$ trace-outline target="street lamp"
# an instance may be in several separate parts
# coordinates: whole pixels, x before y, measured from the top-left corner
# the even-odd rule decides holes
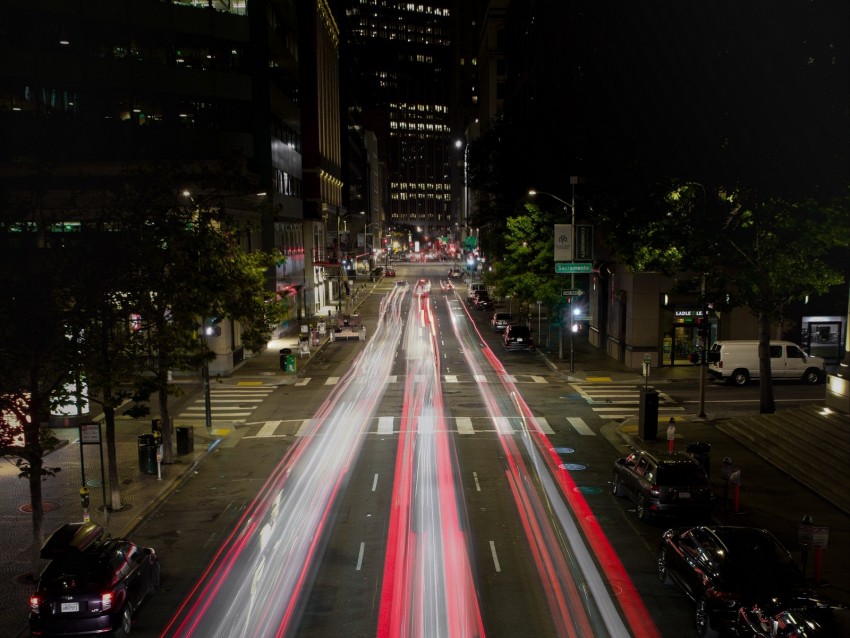
[[[548,196],[564,205],[565,209],[569,209],[570,213],[570,225],[571,229],[570,246],[570,252],[571,256],[570,263],[574,262],[575,254],[575,186],[578,181],[577,176],[571,176],[570,181],[572,188],[572,203],[568,202],[558,197],[551,193],[543,191],[529,190],[528,193],[532,197],[539,194]],[[575,332],[572,328],[573,319],[570,316],[570,355],[569,370],[571,373],[575,371]],[[560,326],[559,335],[559,358],[563,360],[563,319],[559,321]],[[571,271],[570,276],[570,289],[575,290],[575,273]]]

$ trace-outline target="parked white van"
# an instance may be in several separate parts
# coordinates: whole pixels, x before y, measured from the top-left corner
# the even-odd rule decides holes
[[[758,340],[729,340],[715,342],[711,347],[708,354],[708,371],[715,379],[721,379],[738,386],[746,385],[750,379],[759,379]],[[825,361],[820,357],[806,354],[795,343],[784,341],[771,341],[769,345],[772,375],[774,379],[798,379],[810,384],[816,384],[825,378]]]

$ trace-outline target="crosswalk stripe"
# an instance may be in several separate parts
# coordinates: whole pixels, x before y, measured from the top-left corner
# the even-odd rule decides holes
[[[394,417],[390,416],[383,416],[378,418],[378,434],[389,435],[393,433],[393,425]]]
[[[456,426],[459,434],[474,434],[475,432],[473,427],[471,418],[467,417],[456,417]]]
[[[258,437],[264,437],[273,435],[278,426],[281,424],[281,421],[266,421],[256,435]]]
[[[594,435],[596,434],[585,422],[581,417],[566,417],[571,426],[575,429],[578,434],[583,435]]]
[[[324,385],[336,385],[341,377],[332,376],[327,378]]]
[[[532,380],[533,379],[534,383],[539,383],[546,384],[549,382],[543,377],[539,376],[531,375]]]
[[[305,436],[310,433],[313,423],[313,419],[304,419],[301,425],[296,432],[296,436],[301,437]]]
[[[485,375],[481,375],[478,374],[474,375],[474,381],[478,383],[486,383],[487,379]]]
[[[446,383],[458,383],[458,380],[457,375],[444,375],[444,379]]]
[[[535,417],[536,420],[542,431],[547,434],[555,434],[555,432],[550,425],[545,417]]]

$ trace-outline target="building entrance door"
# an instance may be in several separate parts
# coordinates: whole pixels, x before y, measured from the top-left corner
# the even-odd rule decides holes
[[[677,323],[672,326],[671,334],[664,337],[662,353],[662,365],[693,365],[689,358],[690,353],[697,350],[697,327],[691,324]]]

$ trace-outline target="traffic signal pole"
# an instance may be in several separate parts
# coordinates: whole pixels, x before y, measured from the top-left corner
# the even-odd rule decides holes
[[[705,409],[705,393],[708,337],[709,333],[708,319],[706,310],[705,295],[706,276],[703,272],[701,282],[701,291],[703,315],[702,318],[705,329],[705,334],[701,335],[702,341],[702,350],[699,365],[700,365],[699,388],[699,417],[706,418]]]

